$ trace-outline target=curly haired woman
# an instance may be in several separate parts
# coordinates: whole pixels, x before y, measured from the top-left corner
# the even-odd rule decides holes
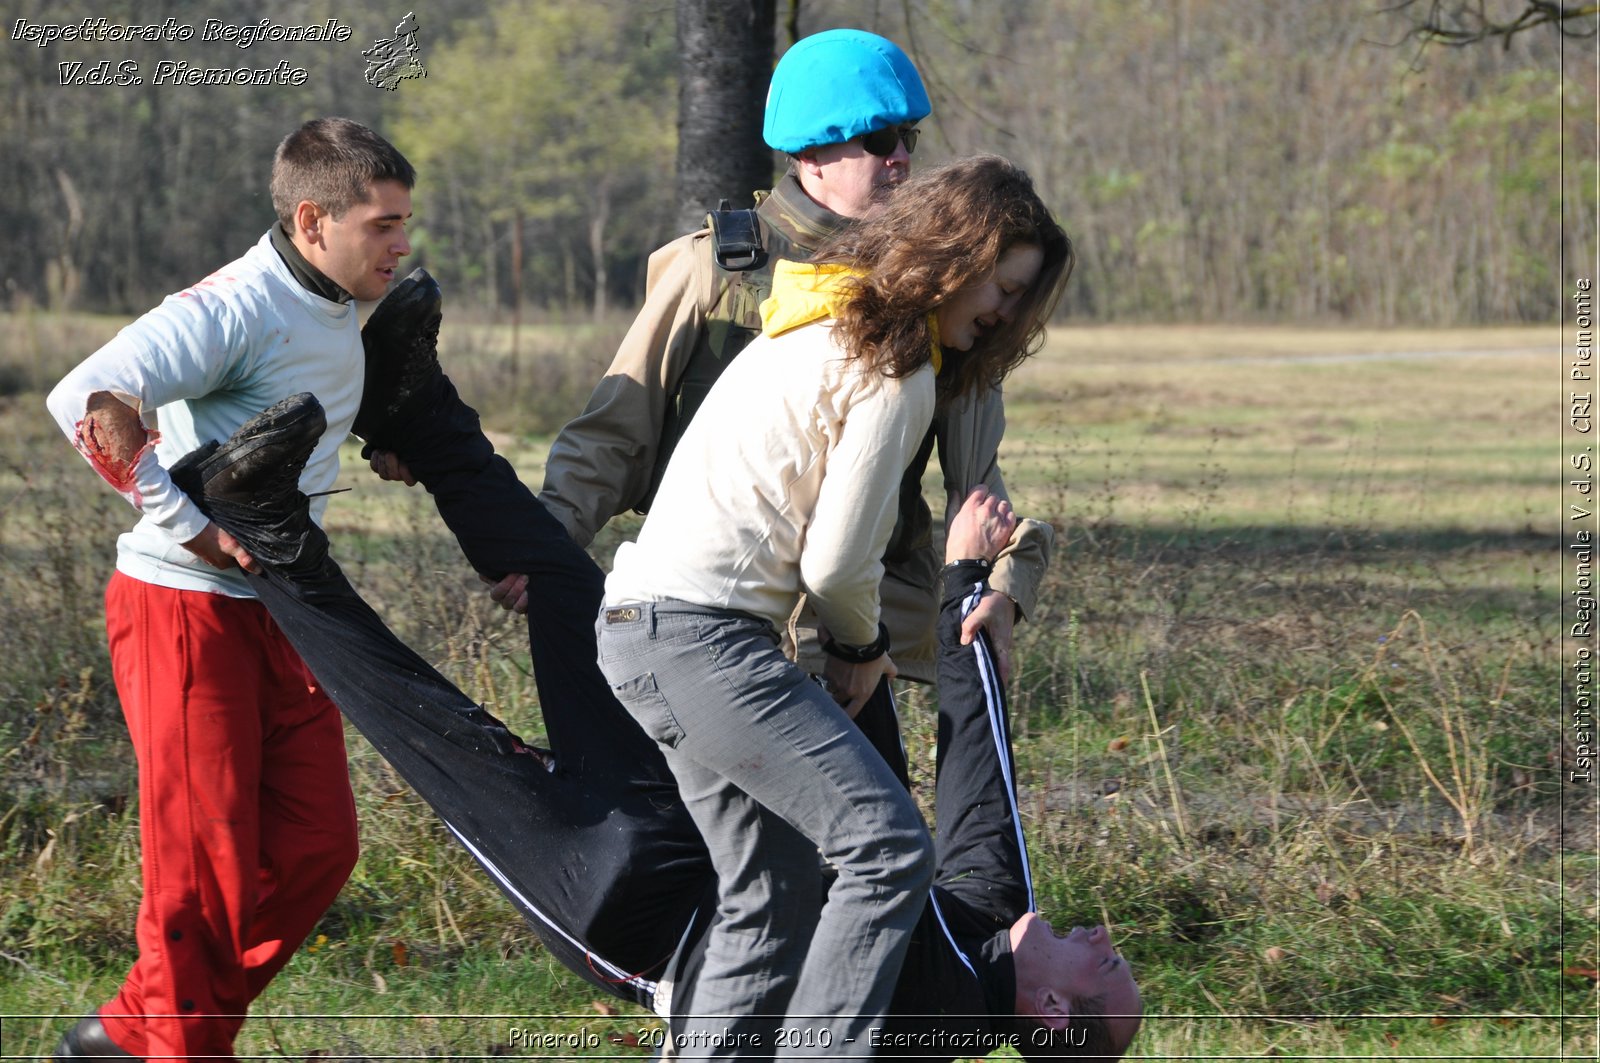
[[[879,618],[878,590],[900,477],[927,437],[936,403],[997,383],[1038,346],[1050,309],[1073,264],[1072,246],[1035,193],[1027,175],[1000,157],[979,155],[907,181],[880,215],[840,235],[808,264],[779,263],[759,338],[725,371],[680,443],[638,541],[619,548],[598,623],[601,668],[621,701],[662,749],[719,874],[719,906],[692,999],[673,1006],[696,1017],[684,1042],[691,1055],[725,1058],[857,1055],[885,1010],[932,873],[932,844],[915,803],[851,721],[882,676],[895,674]],[[781,653],[779,633],[804,592],[829,635],[825,685],[814,682]],[[839,874],[825,887],[817,850]]]

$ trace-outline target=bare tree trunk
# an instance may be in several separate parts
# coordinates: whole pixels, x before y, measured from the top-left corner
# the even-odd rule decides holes
[[[564,313],[575,313],[578,306],[578,294],[577,267],[574,252],[569,239],[563,237],[561,241],[564,287],[565,297],[563,307]]]
[[[484,260],[486,267],[486,301],[492,320],[497,320],[501,294],[498,287],[496,222],[486,212],[483,216],[484,234]]]
[[[753,191],[770,187],[773,173],[772,154],[761,137],[764,106],[773,64],[774,0],[677,0],[677,33],[681,63],[676,181],[677,210],[675,232],[688,232],[702,227],[705,212],[727,197],[736,208],[751,205]]]
[[[55,310],[70,310],[74,308],[81,288],[82,271],[75,257],[75,252],[84,224],[83,205],[75,184],[65,169],[57,167],[55,174],[67,215],[67,226],[58,257],[50,263],[47,275],[53,282],[50,287],[50,309]]]
[[[513,390],[518,380],[519,342],[523,263],[523,211],[519,205],[514,211],[511,227],[512,310],[510,343],[510,376]]]
[[[608,276],[605,257],[605,231],[609,219],[610,201],[610,178],[602,178],[596,189],[596,196],[589,222],[589,242],[594,274],[592,317],[596,323],[603,321],[607,305]]]

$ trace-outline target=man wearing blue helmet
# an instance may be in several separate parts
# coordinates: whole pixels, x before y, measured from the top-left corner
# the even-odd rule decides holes
[[[892,188],[910,174],[910,156],[919,136],[915,124],[930,113],[931,107],[917,71],[905,54],[889,40],[863,31],[845,29],[823,32],[796,43],[785,55],[775,71],[768,94],[763,133],[768,145],[791,156],[799,185],[808,199],[845,219],[869,215]],[[819,87],[833,87],[834,92],[819,92]]]
[[[549,454],[541,500],[581,546],[587,546],[610,518],[628,510],[647,511],[679,437],[726,364],[761,331],[760,305],[769,293],[776,260],[808,260],[825,239],[855,219],[874,214],[892,188],[908,177],[920,121],[932,108],[911,59],[889,39],[856,29],[836,29],[806,37],[787,50],[774,72],[766,104],[764,138],[791,158],[790,169],[753,212],[715,211],[708,229],[682,237],[655,252],[649,263],[646,302],[584,411],[559,434]],[[975,486],[1007,498],[996,457],[1005,417],[997,388],[941,409],[901,484],[896,526],[884,558],[883,616],[900,676],[929,684],[935,680],[938,555],[932,543],[932,517],[920,485],[928,459],[938,448],[950,518]],[[1031,611],[1053,536],[1048,524],[1022,519],[990,577],[996,591],[964,622],[963,637],[969,644],[980,628],[987,630],[1004,676],[1009,672],[1013,619]],[[887,680],[856,719],[904,782],[908,775]],[[808,611],[802,608],[789,632],[801,665],[820,675],[830,671]],[[527,580],[511,575],[490,591],[507,608],[527,609]]]

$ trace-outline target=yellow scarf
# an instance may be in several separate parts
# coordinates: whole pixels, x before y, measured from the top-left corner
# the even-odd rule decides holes
[[[852,279],[864,276],[862,272],[841,264],[824,264],[814,265],[779,259],[774,268],[771,294],[760,306],[764,335],[773,337],[819,320],[835,318],[853,290]],[[927,316],[932,361],[936,374],[941,367],[942,353],[936,315],[931,311]]]

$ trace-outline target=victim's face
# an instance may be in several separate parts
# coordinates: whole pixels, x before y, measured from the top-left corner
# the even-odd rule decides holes
[[[1076,926],[1063,933],[1055,931],[1047,921],[1035,913],[1029,913],[1017,924],[1013,946],[1013,957],[1019,984],[1045,986],[1064,1000],[1089,999],[1100,1000],[1110,1034],[1121,1044],[1129,1043],[1138,1028],[1143,1005],[1129,966],[1115,949],[1109,931],[1103,926],[1088,928]]]

